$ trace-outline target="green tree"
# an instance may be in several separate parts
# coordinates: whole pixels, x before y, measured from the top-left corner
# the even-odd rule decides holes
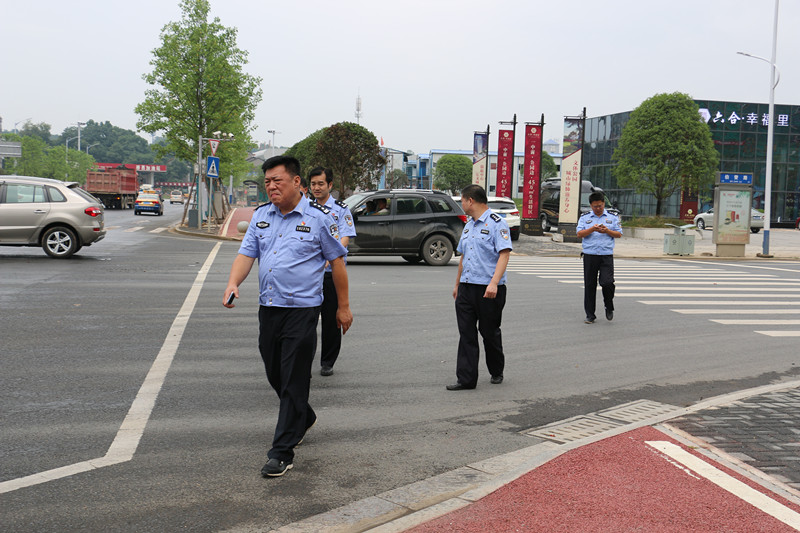
[[[381,168],[385,163],[385,159],[381,156],[378,141],[374,134],[358,124],[347,122],[340,122],[315,132],[291,147],[285,154],[299,159],[304,173],[316,166],[330,168],[334,174],[333,188],[339,193],[339,199],[345,199],[351,191],[359,189],[372,189],[376,187]]]
[[[51,125],[43,122],[36,124],[26,121],[19,133],[22,136],[26,136],[35,137],[40,139],[47,144],[52,144],[52,135],[50,131]]]
[[[295,144],[286,151],[284,155],[296,158],[300,162],[301,170],[305,176],[315,165],[315,157],[317,145],[326,127],[316,131]]]
[[[689,190],[697,190],[706,186],[712,181],[719,164],[718,155],[714,147],[709,127],[700,117],[698,106],[688,94],[676,93],[658,94],[644,101],[632,112],[630,120],[623,129],[619,143],[612,158],[616,165],[613,170],[620,186],[634,188],[637,193],[650,193],[656,198],[656,215],[661,216],[663,201],[682,188]]]
[[[551,177],[554,177],[559,173],[556,165],[550,154],[546,152],[542,152],[541,165],[541,175],[539,179],[544,180]]]
[[[134,108],[140,118],[136,125],[140,130],[153,134],[161,131],[165,143],[152,145],[159,158],[172,154],[185,161],[196,161],[199,137],[209,137],[215,130],[234,134],[233,140],[221,144],[217,154],[221,161],[222,173],[245,174],[250,166],[245,160],[252,143],[250,137],[256,107],[261,99],[260,78],[246,74],[242,69],[247,63],[248,53],[239,49],[236,43],[237,29],[223,26],[218,17],[208,22],[210,7],[209,0],[180,0],[182,20],[165,24],[161,32],[161,46],[153,51],[152,72],[142,77],[146,82],[155,87],[145,92],[145,100]]]
[[[471,183],[473,166],[471,159],[466,156],[454,154],[446,154],[437,160],[434,176],[434,186],[441,190],[453,193],[458,193],[465,187]]]
[[[387,188],[391,189],[398,188],[402,188],[407,186],[409,182],[408,175],[403,170],[395,169],[387,174],[385,182]]]

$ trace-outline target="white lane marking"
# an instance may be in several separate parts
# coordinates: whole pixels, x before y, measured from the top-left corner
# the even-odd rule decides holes
[[[798,269],[790,269],[759,265],[749,264],[732,264],[713,262],[714,263],[699,262],[703,264],[725,266],[732,266],[738,268],[749,268],[767,270],[798,273]],[[797,262],[787,262],[784,264],[797,264]],[[686,262],[692,262],[694,261],[680,260]]]
[[[126,232],[134,232],[140,230],[145,228],[142,226],[136,226],[123,230]]]
[[[710,281],[724,280],[725,281],[738,281],[736,280],[747,281],[753,280],[762,281],[774,281],[778,279],[775,275],[768,274],[752,275],[714,274],[701,276],[697,274],[627,274],[620,277],[618,272],[614,272],[616,276],[626,280],[678,280],[689,279],[694,280],[706,278]],[[547,275],[538,275],[543,279],[562,279],[564,275]]]
[[[751,305],[774,305],[777,303],[773,300],[766,301],[764,300],[749,301],[745,300],[723,300],[719,301],[687,300],[639,300],[638,303],[649,305],[717,305],[722,306]],[[780,302],[781,305],[800,305],[800,301],[788,301],[786,302]],[[721,295],[714,295],[717,297]]]
[[[773,337],[800,337],[800,331],[773,330],[756,330],[755,333]]]
[[[159,233],[164,231],[168,228],[164,227],[160,227],[152,230],[151,229],[149,233]]]
[[[223,236],[227,236],[227,230],[235,212],[238,208],[234,208],[230,213],[221,231],[221,235]]]
[[[669,309],[671,311],[682,314],[731,314],[752,315],[756,315],[760,314],[765,315],[794,314],[800,314],[800,309],[743,309],[739,308],[735,309],[706,309],[701,308],[697,309]]]
[[[782,319],[708,319],[713,322],[725,325],[800,325],[800,320]]]
[[[737,497],[767,514],[796,529],[800,529],[800,514],[711,465],[674,444],[666,441],[646,441],[646,444],[664,454]]]
[[[189,319],[197,302],[205,280],[222,243],[220,242],[215,245],[198,273],[184,302],[173,322],[162,346],[105,456],[19,478],[6,481],[0,483],[0,494],[58,479],[99,468],[128,461],[132,459],[153,409],[156,401],[181,340]]]
[[[653,297],[672,297],[697,298],[700,296],[695,292],[685,292],[681,293],[669,292],[649,292],[627,293],[617,291],[614,297],[636,297],[640,298]],[[702,295],[707,297],[712,296],[715,298],[746,298],[751,297],[753,298],[764,297],[764,294],[745,294],[734,292],[732,293],[721,293],[710,295]],[[798,298],[798,294],[769,294],[769,298]],[[626,287],[627,290],[637,289],[646,291],[647,287],[632,288],[634,287]],[[699,291],[704,289],[696,288],[682,288],[685,290]],[[767,291],[772,289],[756,289],[754,290]],[[775,290],[783,290],[787,291],[791,289],[773,289]],[[701,302],[705,305],[711,302]],[[677,287],[675,290],[682,289]],[[743,288],[738,290],[747,290]],[[662,291],[667,289],[658,289]]]

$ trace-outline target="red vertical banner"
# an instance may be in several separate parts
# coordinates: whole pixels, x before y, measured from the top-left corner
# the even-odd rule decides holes
[[[497,171],[496,190],[495,195],[499,197],[506,197],[511,198],[511,193],[513,174],[514,144],[514,136],[512,130],[499,130],[499,139],[497,161]]]
[[[523,199],[523,206],[522,219],[536,219],[539,215],[539,206],[541,165],[542,137],[543,129],[541,125],[527,124],[525,128],[525,140]]]

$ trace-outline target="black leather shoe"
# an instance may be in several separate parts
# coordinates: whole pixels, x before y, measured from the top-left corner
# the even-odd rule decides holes
[[[320,374],[322,376],[329,376],[333,375],[334,371],[333,371],[332,367],[327,366],[323,366],[321,369]]]
[[[605,315],[608,321],[609,321],[613,320],[613,316],[614,316],[613,310],[606,309],[605,311]]]
[[[466,390],[470,390],[475,388],[475,386],[467,386],[462,384],[458,382],[455,383],[450,385],[446,385],[446,389],[450,391]]]
[[[596,318],[592,317],[586,317],[584,321],[586,325],[587,324],[591,324],[595,323]]]
[[[502,374],[500,375],[491,377],[490,382],[492,384],[501,384],[503,381],[503,376]]]
[[[272,457],[261,469],[261,473],[263,477],[275,477],[282,476],[294,466],[291,462],[281,461]]]

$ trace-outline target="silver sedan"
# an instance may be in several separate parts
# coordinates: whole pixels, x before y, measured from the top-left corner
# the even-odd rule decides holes
[[[712,229],[714,228],[714,211],[712,207],[705,212],[700,213],[694,217],[694,223],[697,228],[702,230],[707,228]],[[758,233],[764,226],[764,217],[763,213],[751,208],[751,224],[750,229],[752,233]]]

